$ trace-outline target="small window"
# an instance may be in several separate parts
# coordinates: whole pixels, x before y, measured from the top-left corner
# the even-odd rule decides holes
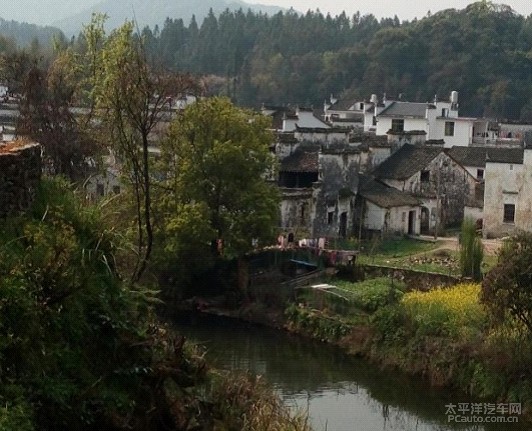
[[[451,121],[447,121],[446,123],[445,121],[445,136],[454,136],[454,131],[455,123]]]
[[[426,183],[430,182],[430,171],[422,171],[420,177],[420,181],[424,183]]]
[[[442,108],[442,117],[448,117],[449,112],[448,108]]]
[[[513,204],[505,204],[504,207],[504,211],[503,222],[506,223],[512,223],[513,225],[515,218],[515,205]]]
[[[359,106],[359,110],[364,110],[364,103],[360,103]]]
[[[334,212],[328,212],[328,216],[327,221],[328,225],[332,225],[333,224]]]
[[[477,178],[478,180],[482,180],[484,177],[484,170],[482,169],[477,169]]]
[[[509,170],[512,171],[513,169],[513,164],[510,164],[509,166]]]
[[[403,132],[404,130],[404,119],[392,119],[392,123],[391,130],[394,132]]]
[[[300,214],[300,220],[301,224],[304,224],[305,222],[306,213],[305,209],[305,205],[304,203],[301,207]]]

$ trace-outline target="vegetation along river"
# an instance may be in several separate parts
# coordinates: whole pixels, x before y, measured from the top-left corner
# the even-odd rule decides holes
[[[207,356],[213,365],[223,369],[247,371],[264,376],[272,385],[286,403],[308,411],[314,431],[444,431],[452,430],[473,431],[502,431],[531,429],[524,423],[463,424],[449,422],[446,413],[450,405],[477,403],[484,405],[484,400],[474,400],[446,391],[434,389],[418,379],[402,374],[382,370],[366,361],[349,356],[335,347],[264,327],[249,325],[233,320],[204,316],[188,316],[176,320],[176,327],[182,334],[205,345],[207,349]],[[464,411],[464,416],[477,416]]]

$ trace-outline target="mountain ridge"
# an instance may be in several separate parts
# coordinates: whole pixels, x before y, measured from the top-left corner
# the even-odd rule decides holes
[[[181,18],[185,22],[189,22],[193,15],[200,24],[211,8],[216,15],[227,9],[236,10],[241,8],[245,10],[250,9],[255,12],[260,11],[269,14],[287,10],[280,7],[249,3],[238,0],[181,0],[177,2],[169,0],[153,0],[148,3],[144,0],[117,1],[113,0],[103,0],[98,3],[81,11],[52,23],[53,27],[58,27],[68,36],[76,35],[81,31],[83,24],[89,23],[93,13],[104,13],[108,15],[107,28],[111,29],[120,26],[126,20],[135,20],[141,29],[146,26],[153,27],[157,25],[162,26],[166,18],[176,19]]]

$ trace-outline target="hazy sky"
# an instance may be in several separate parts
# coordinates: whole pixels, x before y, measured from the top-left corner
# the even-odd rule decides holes
[[[284,7],[292,7],[299,11],[305,12],[309,9],[316,10],[318,7],[322,13],[330,12],[333,15],[340,14],[344,9],[349,16],[359,11],[363,14],[371,13],[379,18],[384,17],[392,17],[396,15],[402,20],[408,19],[409,20],[415,17],[421,18],[426,15],[429,10],[433,13],[443,9],[450,8],[462,9],[474,1],[470,0],[379,0],[258,0],[254,1],[246,0],[251,3],[259,3],[271,5],[276,5]],[[507,0],[505,1],[494,1],[494,3],[502,3],[510,6],[519,13],[527,16],[532,14],[532,0]]]

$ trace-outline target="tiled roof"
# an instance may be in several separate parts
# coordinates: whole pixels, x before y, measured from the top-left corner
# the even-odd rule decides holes
[[[484,167],[486,163],[487,147],[475,147],[453,146],[448,153],[452,158],[464,166],[480,167]]]
[[[330,106],[331,107],[327,110],[344,111],[348,111],[354,104],[358,102],[359,104],[359,101],[355,99],[341,99],[343,100],[338,100],[337,102]]]
[[[294,153],[282,160],[281,165],[281,172],[318,172],[318,156],[319,150],[317,149],[313,151],[309,150],[298,149]]]
[[[427,103],[405,102],[394,101],[377,116],[390,117],[410,117],[425,118],[426,111],[427,107]]]
[[[365,199],[382,208],[389,208],[401,206],[416,206],[420,205],[420,200],[409,194],[388,186],[374,179],[367,177],[361,178],[362,184],[359,188],[359,194]]]
[[[438,147],[415,146],[409,144],[405,144],[377,167],[374,172],[375,177],[383,179],[388,179],[405,180],[409,178],[419,171],[423,169],[444,150]]]
[[[524,152],[523,148],[488,148],[486,160],[488,162],[500,163],[519,164],[523,163],[524,156]]]
[[[523,163],[523,148],[498,148],[477,146],[473,147],[468,147],[454,146],[449,151],[449,155],[458,162],[464,166],[481,167],[485,167],[487,161],[491,162],[521,164]]]
[[[388,137],[385,135],[377,135],[369,133],[365,133],[352,136],[349,141],[352,143],[359,143],[367,147],[377,147],[388,148],[392,146],[388,141]]]

